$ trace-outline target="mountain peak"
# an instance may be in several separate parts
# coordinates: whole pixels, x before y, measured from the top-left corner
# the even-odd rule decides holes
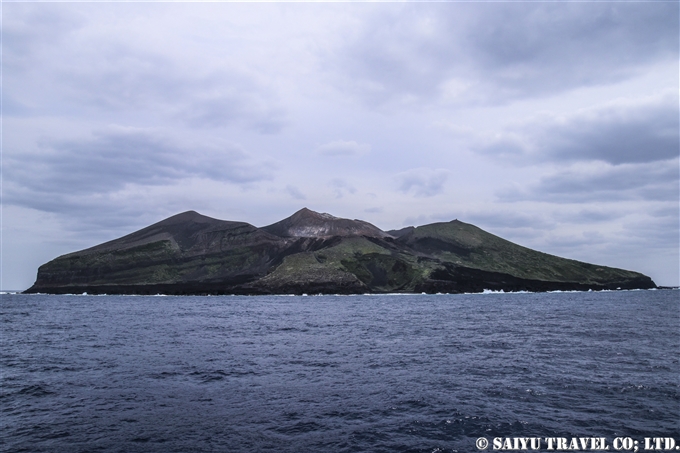
[[[385,237],[389,235],[370,223],[359,220],[353,220],[336,217],[327,213],[321,213],[313,211],[305,207],[295,213],[289,217],[273,224],[262,228],[264,230],[272,234],[282,237],[320,237],[343,236],[358,236]]]
[[[293,214],[289,219],[294,219],[299,221],[302,220],[310,219],[333,220],[338,220],[339,218],[327,213],[320,213],[309,209],[305,207],[298,211]]]
[[[220,220],[203,215],[193,210],[189,210],[172,216],[165,219],[157,223],[157,225],[167,225],[190,222],[201,223],[210,223],[221,222]]]

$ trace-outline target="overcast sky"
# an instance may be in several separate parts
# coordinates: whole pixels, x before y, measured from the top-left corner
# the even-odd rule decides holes
[[[215,218],[268,225],[304,207],[342,217],[363,219],[385,230],[458,219],[525,246],[564,257],[643,272],[662,285],[679,285],[679,3],[285,3],[2,3],[2,289],[25,289],[34,282],[38,266],[60,255],[119,237],[179,212],[193,210]]]

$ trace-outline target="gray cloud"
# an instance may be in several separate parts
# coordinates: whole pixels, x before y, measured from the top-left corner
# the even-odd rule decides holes
[[[194,100],[184,109],[176,114],[176,118],[186,121],[192,126],[201,128],[212,127],[223,127],[241,122],[246,118],[245,126],[253,130],[266,134],[274,134],[280,132],[287,123],[283,109],[267,106],[259,96],[242,94],[221,95],[217,97]]]
[[[596,201],[606,202],[628,200],[678,201],[680,173],[677,159],[672,160],[642,164],[624,164],[615,166],[607,165],[567,169],[541,178],[538,182],[522,188],[513,188],[500,191],[496,195],[503,201],[514,201],[529,200],[548,201],[558,203],[578,203]]]
[[[348,44],[334,69],[347,75],[346,85],[360,94],[370,103],[399,102],[411,103],[426,99],[451,97],[458,102],[502,103],[520,97],[543,96],[579,87],[619,81],[637,74],[640,68],[652,61],[675,59],[678,53],[678,5],[674,3],[586,3],[507,3],[479,4],[452,3],[404,5],[377,8],[374,17],[363,23],[363,27]]]
[[[586,208],[573,211],[561,211],[554,215],[555,219],[563,223],[567,223],[580,225],[596,223],[608,222],[622,218],[626,214],[623,210],[599,209]]]
[[[680,243],[680,236],[677,234],[680,229],[680,217],[677,215],[653,217],[649,220],[637,220],[633,222],[627,222],[623,224],[623,228],[627,235],[638,239],[644,241],[645,245],[655,248],[664,248],[674,250],[678,250]]]
[[[347,182],[341,179],[336,178],[330,181],[328,185],[334,190],[336,198],[342,198],[346,194],[352,194],[356,193],[356,188]]]
[[[122,112],[136,110],[148,111],[156,115],[165,111],[170,117],[194,127],[206,128],[223,127],[238,124],[263,133],[278,133],[286,123],[286,111],[276,102],[277,96],[273,91],[257,83],[254,78],[233,68],[229,71],[222,70],[206,75],[188,73],[173,62],[157,54],[121,45],[112,45],[107,49],[103,49],[101,59],[105,62],[93,71],[80,67],[70,67],[61,74],[61,82],[70,101],[89,106],[98,110],[117,110]]]
[[[94,134],[92,138],[77,140],[44,140],[39,150],[6,157],[4,165],[8,173],[4,202],[50,211],[77,207],[79,196],[105,195],[122,189],[129,184],[147,186],[173,184],[182,179],[194,177],[238,184],[250,183],[272,178],[272,164],[254,161],[245,151],[234,145],[216,146],[201,145],[194,148],[176,144],[152,131],[126,128],[111,128]]]
[[[286,193],[287,193],[293,198],[297,200],[306,200],[306,196],[300,191],[300,189],[295,186],[291,185],[287,185],[285,188]]]
[[[653,217],[657,217],[661,218],[662,217],[671,218],[676,220],[680,219],[680,204],[673,204],[655,209],[648,213]]]
[[[399,190],[404,193],[411,193],[417,197],[431,197],[439,194],[443,192],[444,186],[450,175],[449,170],[441,169],[415,168],[398,174],[396,178],[398,182]]]
[[[370,145],[353,141],[336,140],[322,145],[317,148],[317,152],[322,155],[331,157],[342,156],[354,156],[364,154],[370,151]]]
[[[184,79],[172,62],[160,54],[140,48],[133,48],[120,42],[102,42],[96,50],[88,47],[78,52],[77,56],[90,60],[91,64],[87,66],[78,65],[76,61],[55,67],[55,79],[62,87],[64,100],[77,105],[89,106],[97,110],[113,110],[120,111],[153,108],[160,105],[166,105],[186,96],[189,80]],[[195,87],[204,87],[206,83],[194,82]]]
[[[497,80],[508,90],[528,91],[526,90],[554,91],[572,87],[611,82],[631,75],[642,65],[657,59],[676,58],[679,42],[673,37],[678,31],[678,4],[652,4],[570,3],[566,4],[544,3],[540,4],[504,4],[505,8],[485,7],[493,18],[490,23],[481,19],[485,11],[480,8],[476,23],[481,27],[471,27],[472,48],[478,52],[482,68],[496,73]],[[532,89],[527,82],[536,84]]]
[[[65,11],[57,5],[42,4],[37,8],[35,4],[17,3],[4,5],[5,15],[12,19],[3,21],[3,69],[7,71],[18,70],[29,71],[34,70],[34,58],[42,52],[44,44],[48,43],[52,46],[61,44],[67,35],[85,25],[85,19],[75,11]],[[40,33],[35,32],[40,29]]]
[[[536,229],[549,229],[554,226],[554,222],[549,221],[542,217],[537,215],[514,211],[501,210],[497,210],[492,212],[466,212],[461,215],[464,221],[473,223],[484,228],[523,229],[523,228]]]
[[[43,5],[13,9],[12,19],[3,30],[5,55],[3,63],[6,69],[5,84],[12,89],[14,106],[32,109],[35,113],[62,116],[101,115],[124,114],[139,121],[155,118],[174,120],[192,127],[209,128],[232,126],[242,126],[264,134],[278,133],[287,123],[286,112],[271,84],[263,82],[262,73],[246,69],[226,50],[219,64],[196,67],[187,64],[188,56],[169,53],[154,40],[153,32],[135,34],[137,41],[126,33],[125,16],[132,22],[141,17],[148,6],[124,10],[121,14],[95,18],[106,28],[122,32],[102,35],[83,25],[85,15],[94,13],[89,8],[74,6],[68,8]],[[107,4],[99,8],[106,12]],[[20,113],[20,108],[8,111]],[[35,67],[41,67],[42,71],[35,71]]]
[[[677,94],[660,99],[635,103],[619,103],[575,113],[565,117],[544,119],[517,127],[490,142],[476,148],[476,151],[508,159],[520,164],[551,160],[577,161],[598,160],[615,164],[658,161],[674,158],[680,154],[680,127],[678,123],[678,99]]]

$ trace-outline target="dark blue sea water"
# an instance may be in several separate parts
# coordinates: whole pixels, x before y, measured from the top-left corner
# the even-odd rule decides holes
[[[624,292],[520,294],[268,297],[171,297],[3,295],[0,303],[2,388],[0,393],[2,451],[22,452],[473,452],[476,438],[604,436],[610,444],[618,436],[680,438],[680,293],[676,291],[634,291]]]

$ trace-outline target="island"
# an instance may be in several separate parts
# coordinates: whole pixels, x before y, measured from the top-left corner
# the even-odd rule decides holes
[[[24,292],[53,294],[224,295],[428,293],[469,293],[486,291],[524,291],[648,289],[657,287],[651,278],[636,272],[586,263],[547,254],[512,243],[470,224],[456,220],[388,231],[384,231],[365,221],[340,218],[303,208],[291,216],[274,224],[259,228],[244,222],[218,220],[192,211],[181,213],[125,236],[90,248],[61,256],[39,267],[35,284]]]

